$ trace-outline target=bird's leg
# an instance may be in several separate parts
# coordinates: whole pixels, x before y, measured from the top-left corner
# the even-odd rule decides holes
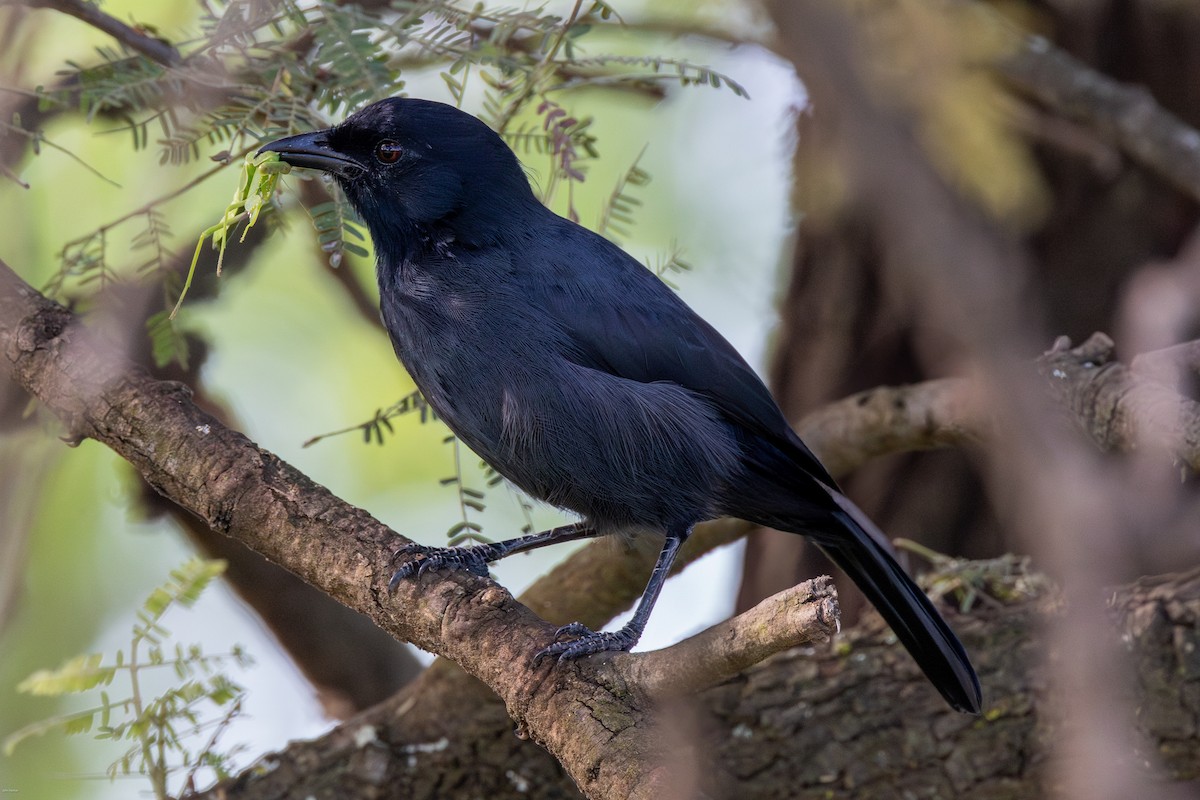
[[[389,581],[389,589],[394,590],[400,581],[415,574],[422,575],[428,570],[441,568],[464,569],[480,576],[488,575],[488,564],[515,553],[527,551],[550,545],[600,536],[600,532],[590,525],[581,522],[559,527],[549,530],[495,543],[450,547],[436,547],[410,543],[398,549],[392,556],[393,561],[404,559],[405,563],[398,568]]]
[[[649,581],[639,601],[632,618],[626,625],[616,632],[595,632],[577,621],[557,629],[555,642],[535,655],[535,663],[546,657],[557,656],[559,661],[607,651],[628,651],[636,644],[642,634],[680,547],[692,531],[689,527],[669,531]],[[557,641],[562,637],[575,637],[565,641]]]

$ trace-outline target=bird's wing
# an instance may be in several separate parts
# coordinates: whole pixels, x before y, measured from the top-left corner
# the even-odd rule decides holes
[[[703,396],[734,424],[770,442],[811,475],[834,488],[837,484],[789,426],[765,385],[733,346],[644,266],[607,241],[595,236],[586,249],[595,269],[573,264],[563,283],[547,282],[543,271],[540,286],[549,289],[541,298],[544,310],[550,312],[569,339],[572,351],[567,356],[582,366],[643,383],[669,381]]]

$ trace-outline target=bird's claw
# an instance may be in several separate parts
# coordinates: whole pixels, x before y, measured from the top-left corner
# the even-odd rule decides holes
[[[573,637],[577,638],[595,634],[591,629],[579,622],[571,622],[557,629],[554,637],[555,643],[567,637]]]
[[[396,550],[392,556],[392,562],[405,560],[393,574],[389,582],[389,590],[393,591],[401,581],[414,575],[421,576],[431,569],[464,569],[473,574],[483,577],[488,576],[488,548],[481,546],[453,547],[433,547],[410,542]]]
[[[625,629],[615,632],[596,632],[579,622],[573,622],[559,628],[555,634],[555,641],[534,656],[534,663],[538,664],[545,658],[555,658],[559,662],[603,652],[626,652],[637,642],[637,637]],[[563,640],[565,636],[573,638]]]

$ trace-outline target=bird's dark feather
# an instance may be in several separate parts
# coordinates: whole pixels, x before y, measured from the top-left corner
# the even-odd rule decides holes
[[[566,220],[557,220],[562,233],[554,238],[568,245],[572,263],[552,264],[525,273],[524,285],[530,296],[566,331],[573,347],[572,359],[581,365],[642,383],[669,381],[696,393],[715,406],[729,422],[755,434],[793,459],[796,469],[835,487],[834,479],[792,431],[763,382],[727,340],[664,285],[652,272],[607,240]],[[604,264],[604,270],[588,270],[594,264]],[[589,313],[577,313],[582,301]],[[563,290],[564,283],[574,288]]]

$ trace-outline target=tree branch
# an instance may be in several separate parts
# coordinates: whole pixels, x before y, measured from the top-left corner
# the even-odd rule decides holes
[[[1062,116],[1080,123],[1110,139],[1140,164],[1194,199],[1200,200],[1200,133],[1160,106],[1144,88],[1122,84],[1087,66],[1041,36],[1021,36],[1017,52],[997,65],[999,73],[1019,92],[1035,99]]]
[[[981,443],[990,432],[990,421],[983,409],[984,401],[966,378],[946,378],[906,386],[874,388],[829,404],[808,414],[797,426],[797,431],[835,477],[847,474],[867,461],[893,453],[963,446]]]
[[[1106,138],[1143,166],[1194,199],[1200,200],[1200,132],[1158,104],[1146,89],[1121,83],[1081,62],[1045,37],[1023,33],[985,3],[968,0],[971,6],[992,16],[996,27],[1012,40],[1014,53],[993,66],[1015,91],[1035,100],[1064,119],[1071,120]],[[727,31],[701,25],[690,25],[676,21],[638,20],[625,26],[633,31],[694,37],[734,45],[755,44]]]
[[[23,5],[33,8],[52,9],[73,17],[111,36],[133,50],[166,67],[173,67],[182,64],[182,59],[178,51],[169,43],[161,39],[147,35],[111,16],[101,11],[95,4],[77,0],[3,0],[0,5]]]
[[[1161,383],[1140,377],[1127,367],[1114,359],[1115,344],[1107,335],[1096,333],[1080,346],[1071,349],[1070,340],[1062,336],[1049,351],[1039,359],[1038,366],[1053,397],[1072,412],[1073,417],[1095,442],[1105,449],[1128,451],[1149,445],[1171,454],[1195,470],[1200,470],[1200,404],[1182,396]]]
[[[1069,736],[1078,723],[1058,718],[1044,653],[1062,647],[1047,634],[1047,623],[1062,614],[1061,597],[1016,565],[995,562],[990,567],[1007,586],[1007,601],[950,619],[976,662],[985,691],[985,716],[975,719],[949,713],[923,700],[917,668],[896,652],[887,630],[873,613],[833,650],[793,651],[754,667],[744,675],[702,695],[721,729],[734,732],[717,740],[712,758],[729,772],[738,797],[774,797],[771,787],[785,786],[795,800],[892,800],[898,797],[970,797],[1029,798],[1062,796],[1049,767],[1053,743]],[[1188,697],[1200,688],[1200,662],[1192,654],[1198,642],[1195,625],[1200,619],[1200,572],[1144,579],[1112,591],[1113,639],[1120,637],[1135,659],[1139,710],[1138,727],[1146,753],[1158,753],[1171,780],[1186,781],[1200,777],[1200,709]],[[1173,797],[1168,781],[1157,779],[1153,797]]]
[[[715,685],[784,650],[801,645],[828,640],[839,628],[840,613],[832,580],[826,576],[804,582],[764,600],[752,609],[665,649],[647,653],[632,666],[631,675],[653,696],[680,697]]]

